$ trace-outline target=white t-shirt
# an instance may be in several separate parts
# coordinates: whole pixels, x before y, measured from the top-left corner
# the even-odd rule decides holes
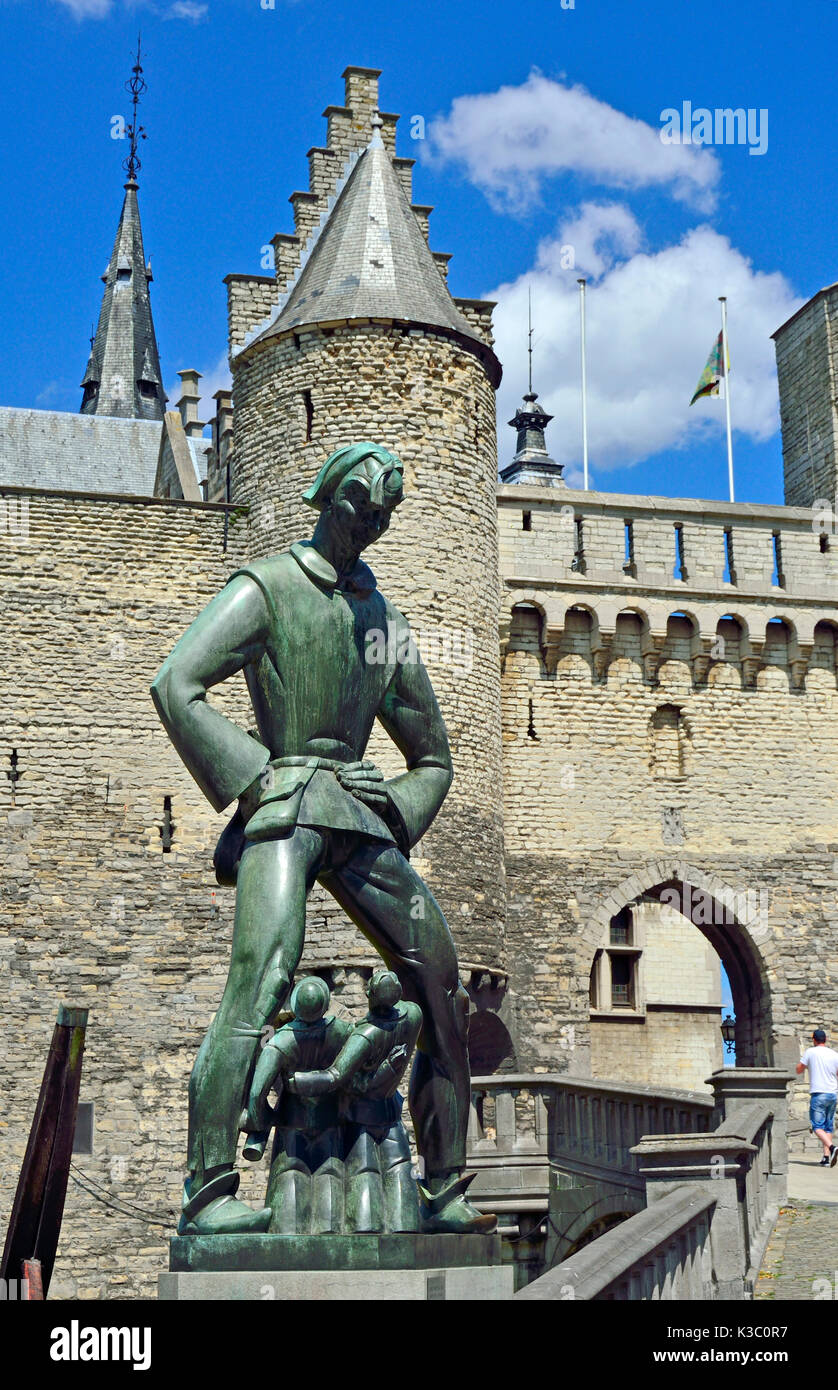
[[[825,1045],[818,1045],[810,1048],[802,1055],[801,1062],[807,1066],[809,1075],[810,1093],[825,1093],[834,1094],[838,1093],[838,1053]]]

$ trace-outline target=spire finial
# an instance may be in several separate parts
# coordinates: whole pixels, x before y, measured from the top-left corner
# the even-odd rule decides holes
[[[532,393],[532,338],[533,334],[532,323],[531,290],[531,286],[528,284],[528,389],[530,396]]]
[[[371,120],[372,136],[369,146],[377,148],[383,145],[381,134],[384,124],[377,108],[373,113]]]
[[[136,183],[136,176],[142,166],[137,150],[139,140],[147,138],[144,128],[138,125],[137,116],[138,102],[148,89],[142,75],[143,71],[141,63],[141,35],[138,34],[136,61],[132,70],[132,76],[125,85],[125,90],[131,95],[133,108],[132,121],[127,130],[130,141],[130,148],[128,156],[122,163],[128,175],[129,182]]]

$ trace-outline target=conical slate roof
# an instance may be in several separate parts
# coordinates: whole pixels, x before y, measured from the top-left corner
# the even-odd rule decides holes
[[[281,299],[269,321],[258,326],[245,345],[269,338],[303,325],[370,317],[393,319],[431,327],[441,327],[480,342],[477,334],[456,306],[445,285],[377,130],[367,148],[361,153],[303,259],[302,268],[289,292]]]
[[[137,183],[131,178],[125,186],[125,196],[114,246],[104,279],[105,287],[97,330],[82,385],[85,391],[80,413],[147,420],[163,420],[167,397],[162,385],[158,352],[151,311],[149,288],[151,270],[145,261],[137,195]]]

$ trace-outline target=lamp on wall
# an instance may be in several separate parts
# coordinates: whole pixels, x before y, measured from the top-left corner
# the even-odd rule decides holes
[[[733,1052],[735,1045],[735,1017],[728,1013],[723,1019],[720,1026],[726,1052]]]

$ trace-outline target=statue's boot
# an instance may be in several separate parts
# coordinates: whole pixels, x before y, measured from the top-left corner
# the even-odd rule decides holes
[[[197,1190],[193,1191],[194,1178],[188,1178],[184,1186],[184,1204],[177,1230],[180,1235],[197,1235],[259,1233],[267,1230],[271,1217],[271,1210],[268,1206],[256,1211],[234,1196],[240,1181],[240,1175],[231,1169],[217,1175]]]
[[[481,1213],[466,1199],[465,1192],[476,1174],[472,1174],[456,1175],[437,1192],[432,1194],[422,1183],[417,1183],[423,1232],[430,1233],[487,1234],[494,1232],[497,1226],[497,1216]]]

